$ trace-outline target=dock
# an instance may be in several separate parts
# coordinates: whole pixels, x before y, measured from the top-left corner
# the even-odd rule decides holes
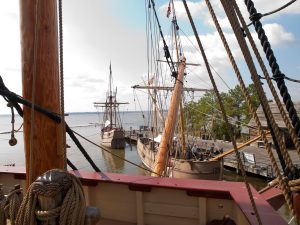
[[[257,143],[255,146],[251,145],[245,147],[238,151],[242,160],[245,171],[249,174],[257,176],[265,177],[271,179],[276,178],[275,170],[273,168],[266,149],[262,146]],[[218,150],[221,149],[225,152],[233,148],[231,142],[220,140],[212,141],[214,140],[207,140],[197,139],[197,145],[204,146],[203,148],[208,148],[208,146],[214,145],[214,148]],[[223,162],[224,168],[236,170],[238,174],[240,171],[240,166],[238,165],[235,152],[234,152],[224,157]],[[295,150],[289,149],[288,151],[292,160],[294,165],[298,168],[300,168],[300,158]],[[276,150],[272,147],[272,151],[275,158],[278,166],[282,174],[283,173],[277,154]],[[238,145],[243,143],[237,143]]]
[[[147,133],[147,131],[143,130],[131,130],[129,131],[125,131],[125,138],[128,143],[132,143],[133,144],[137,143],[138,138],[141,137],[146,137]]]
[[[265,148],[256,146],[247,146],[240,150],[240,155],[246,172],[253,175],[264,177],[271,179],[275,178],[276,176],[274,169],[271,164],[269,157]],[[215,149],[221,149],[225,152],[234,147],[230,144],[232,143],[221,140],[217,140],[215,141],[211,140],[207,140],[197,139],[196,142],[198,146],[203,146],[203,148],[207,148],[213,144]],[[224,168],[236,170],[238,172],[240,172],[240,167],[237,162],[235,153],[232,153],[224,157],[223,162]],[[125,136],[128,143],[136,144],[138,137],[142,137],[146,135],[145,131],[134,130],[130,131],[126,131]],[[300,158],[295,150],[289,149],[288,151],[292,160],[294,165],[298,168],[300,168]],[[283,172],[275,149],[271,149],[276,160],[279,169]]]

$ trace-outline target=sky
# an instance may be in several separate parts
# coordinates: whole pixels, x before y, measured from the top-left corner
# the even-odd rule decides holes
[[[140,98],[138,107],[136,98],[131,87],[136,84],[141,84],[147,75],[147,47],[145,1],[141,0],[63,0],[64,73],[65,107],[65,112],[96,112],[92,102],[99,101],[104,101],[108,86],[109,66],[111,62],[114,82],[118,89],[118,100],[131,103],[119,109],[123,111],[129,111],[147,108],[147,98],[143,92],[137,92]],[[299,79],[300,65],[299,55],[300,49],[300,31],[299,27],[300,15],[300,1],[296,1],[293,5],[273,15],[263,18],[262,22],[282,72],[292,78]],[[0,27],[1,31],[0,42],[0,73],[7,87],[12,91],[20,95],[22,94],[21,81],[19,5],[19,0],[0,0]],[[209,13],[206,6],[205,1],[195,1],[187,1],[210,63],[226,83],[222,83],[218,76],[214,74],[221,91],[225,91],[235,86],[237,82],[218,34],[215,29]],[[197,44],[186,15],[182,2],[174,0],[176,13],[179,27],[183,31],[181,40],[187,61],[204,65],[201,56],[196,48]],[[241,64],[242,74],[247,84],[251,83],[250,75],[243,63],[243,58],[219,0],[211,0],[234,55]],[[203,88],[211,88],[206,70],[204,66],[188,69],[189,82],[185,86]],[[169,1],[159,0],[155,4],[161,22],[164,35],[168,38],[170,34],[170,19],[166,17]],[[255,5],[259,12],[264,13],[277,8],[289,1],[283,0],[266,1],[262,0],[255,0]],[[286,81],[288,87],[292,97],[293,101],[300,101],[299,84]],[[247,22],[249,22],[248,14],[242,0],[237,0],[238,3]],[[0,114],[10,113],[4,101],[0,99]],[[254,38],[258,41],[255,31],[251,28]],[[258,44],[261,54],[263,48]]]

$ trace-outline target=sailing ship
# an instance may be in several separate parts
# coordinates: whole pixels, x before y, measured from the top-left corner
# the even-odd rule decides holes
[[[215,180],[222,180],[222,171],[221,160],[208,160],[214,156],[213,151],[207,152],[203,148],[203,153],[198,154],[195,149],[197,145],[192,140],[183,147],[182,140],[179,133],[172,138],[169,146],[167,159],[169,162],[165,170],[166,176],[177,178],[185,178]],[[154,125],[148,132],[147,134],[137,138],[137,151],[140,158],[144,165],[149,169],[154,170],[156,164],[159,151],[159,146],[162,140],[163,131],[159,132],[160,129]],[[161,90],[167,90],[171,91],[176,88],[171,87],[149,86],[151,85],[144,86],[134,85],[133,89],[148,89],[148,92],[152,95],[149,90],[154,90],[154,94]],[[178,112],[171,115],[167,114],[166,118],[170,117],[175,118],[174,121],[168,123],[168,127],[176,124]],[[159,117],[162,123],[164,119],[163,112],[154,110],[153,115],[154,117]],[[183,88],[183,91],[208,91],[208,89],[190,88]],[[157,118],[156,119],[152,119],[152,121],[157,121]],[[169,129],[170,131],[175,129],[173,128]],[[153,105],[156,101],[152,101]],[[156,116],[157,112],[160,116]],[[155,109],[159,108],[154,106]],[[181,84],[179,80],[179,85]],[[181,101],[177,99],[176,101]],[[170,109],[172,109],[170,105]]]
[[[83,186],[78,193],[76,188],[71,191],[82,197],[84,192],[86,203],[71,201],[71,206],[64,201],[67,190],[71,189],[72,185],[62,187],[54,183],[54,177],[44,172],[54,168],[64,169],[65,145],[63,139],[64,127],[71,134],[69,127],[64,123],[59,94],[58,58],[57,11],[58,7],[55,0],[48,0],[37,3],[33,1],[20,1],[22,50],[23,98],[11,92],[1,83],[0,93],[13,105],[24,119],[24,137],[26,157],[26,171],[24,168],[0,166],[0,183],[5,184],[5,189],[12,187],[13,191],[6,195],[0,185],[0,222],[6,224],[7,214],[3,214],[3,209],[7,210],[12,224],[17,220],[17,225],[28,224],[68,224],[78,224],[83,225],[85,219],[85,224],[147,224],[151,225],[160,224],[172,224],[176,225],[189,224],[211,225],[216,224],[237,224],[241,225],[272,224],[283,225],[288,224],[271,206],[264,198],[270,197],[270,190],[273,196],[282,190],[270,187],[261,194],[252,189],[250,191],[245,187],[245,183],[235,182],[167,178],[143,176],[135,176],[124,174],[104,173],[95,167],[95,172],[88,172],[80,170],[69,171],[79,178]],[[26,196],[22,203],[18,202],[21,189],[17,186],[11,187],[18,182],[24,190],[29,187],[40,187],[43,180],[47,180],[46,185],[50,190],[37,189]],[[101,217],[95,215],[95,211],[85,210],[85,205],[94,206],[100,209]],[[18,220],[23,219],[22,215],[30,219],[23,223]],[[250,203],[249,198],[250,192],[254,197],[254,202]],[[35,83],[37,89],[32,92],[32,88]],[[23,112],[18,104],[24,104]],[[68,219],[68,213],[75,217]],[[68,191],[67,203],[71,196]],[[69,180],[62,179],[63,184]],[[65,216],[66,208],[70,209]],[[32,182],[38,177],[38,182]],[[299,207],[295,201],[295,208]],[[79,210],[80,214],[73,214]],[[275,208],[279,204],[273,204]],[[77,181],[72,183],[81,184]],[[64,204],[62,208],[62,199]]]
[[[106,101],[104,102],[95,102],[94,105],[97,109],[97,107],[103,107],[104,109],[103,120],[103,126],[101,130],[101,144],[105,147],[111,148],[114,149],[124,149],[125,145],[125,133],[121,123],[121,119],[119,113],[119,105],[122,104],[127,104],[129,103],[121,102],[117,102],[116,96],[117,94],[117,88],[113,91],[112,80],[112,74],[111,63],[110,65],[109,84],[109,88],[107,94]]]
[[[167,62],[175,81],[174,87],[168,87],[151,85],[161,79],[157,72],[144,86],[134,85],[133,89],[148,89],[149,98],[154,108],[152,113],[154,118],[150,118],[152,128],[147,137],[140,137],[137,141],[137,151],[143,164],[149,169],[154,170],[160,164],[164,164],[163,168],[158,169],[163,172],[164,176],[170,176],[176,178],[209,179],[216,180],[222,179],[222,165],[221,160],[208,160],[214,156],[215,150],[212,145],[205,149],[200,150],[200,146],[193,141],[186,141],[188,138],[188,132],[185,131],[186,128],[184,116],[183,97],[185,91],[195,92],[196,91],[212,91],[207,89],[193,88],[184,87],[185,82],[184,77],[185,69],[185,65],[190,65],[199,66],[200,64],[189,63],[185,62],[180,44],[178,29],[178,24],[176,19],[175,10],[173,10],[172,25],[172,32],[174,36],[174,45],[176,48],[174,51],[178,62],[173,62],[171,53],[166,51],[167,47],[163,35],[161,35],[164,45],[164,54],[167,60],[156,59],[156,63]],[[162,108],[158,106],[160,91],[172,91],[172,95],[169,105],[167,102],[168,114],[164,117]],[[170,7],[174,9],[174,3],[170,0]],[[160,66],[149,65],[155,69]],[[177,134],[175,131],[177,127],[177,122],[179,127]],[[180,62],[179,49],[181,57],[183,61]],[[155,46],[152,42],[149,46]],[[160,29],[159,21],[156,19]],[[161,127],[164,131],[159,131]],[[153,41],[153,39],[149,38],[147,39]],[[160,123],[157,122],[159,117]]]

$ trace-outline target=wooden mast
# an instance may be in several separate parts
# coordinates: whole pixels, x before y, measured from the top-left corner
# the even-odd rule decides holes
[[[56,0],[49,0],[45,1],[37,0],[28,0],[26,1],[20,0],[21,40],[22,73],[23,89],[23,97],[48,110],[61,115],[61,111],[59,89],[59,71],[58,48],[58,36],[57,5]],[[26,164],[27,186],[40,175],[46,171],[53,168],[64,168],[62,132],[63,131],[60,125],[38,112],[33,113],[31,108],[24,106],[24,141]]]
[[[110,115],[110,129],[112,129],[113,125],[113,117],[112,106],[113,108],[112,104],[113,104],[112,100],[112,96],[111,83],[112,77],[111,62],[110,64],[110,69],[109,84],[109,99]]]
[[[165,123],[165,126],[161,141],[157,155],[157,159],[153,174],[151,175],[155,176],[162,175],[163,172],[165,168],[167,162],[166,158],[168,157],[169,147],[170,141],[172,140],[173,136],[174,128],[176,124],[176,120],[178,112],[179,104],[181,100],[182,91],[183,87],[183,76],[185,68],[185,58],[183,58],[181,62],[181,64],[178,75],[175,85],[174,91],[172,96],[168,112]]]
[[[181,151],[182,149],[181,156],[183,156],[184,157],[186,153],[186,147],[185,132],[184,117],[183,112],[183,108],[182,99],[181,99],[179,107],[180,107],[180,120],[181,138]],[[176,50],[177,61],[179,61],[178,43],[177,40],[177,22],[176,18],[175,13],[174,1],[172,0],[173,16],[173,28]],[[176,64],[177,70],[178,73],[179,65],[180,64]]]

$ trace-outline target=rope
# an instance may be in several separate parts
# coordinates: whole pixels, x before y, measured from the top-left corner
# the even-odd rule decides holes
[[[156,19],[161,37],[162,38],[164,47],[163,48],[165,53],[165,57],[168,64],[172,73],[172,75],[176,80],[177,78],[177,73],[173,62],[172,59],[170,52],[165,40],[164,36],[162,32],[161,26],[158,19],[157,13],[155,9],[155,5],[154,0],[151,0],[152,8],[154,12],[154,15]]]
[[[291,188],[289,189],[293,192],[299,192],[300,190],[300,179],[294,179],[296,180],[291,180],[287,182],[287,185]],[[275,179],[268,183],[269,188],[270,187],[274,187],[278,185],[279,183],[279,181],[277,177],[276,179]]]
[[[267,120],[269,120],[271,126],[270,126],[274,131],[275,136],[274,140],[278,141],[281,153],[282,154],[284,159],[287,164],[289,170],[293,170],[293,164],[289,155],[287,151],[281,134],[268,104],[268,101],[265,95],[254,65],[251,55],[244,39],[240,34],[240,29],[236,27],[239,26],[237,18],[235,17],[233,12],[229,12],[230,8],[229,9],[228,3],[224,3],[227,8],[227,12],[226,12],[228,17],[231,18],[231,23],[245,58],[247,64],[251,74],[252,80],[254,81],[259,97],[260,95],[260,100]],[[283,168],[286,169],[288,168]]]
[[[21,204],[22,198],[21,190],[19,185],[15,185],[15,189],[11,191],[10,192],[7,196],[4,196],[3,187],[1,184],[0,189],[0,224],[2,225],[6,225],[6,219],[9,219],[11,225],[15,225],[15,222],[18,211]]]
[[[253,21],[254,26],[259,38],[267,59],[272,70],[273,76],[277,84],[277,86],[283,99],[283,101],[289,114],[289,116],[296,131],[298,138],[300,138],[300,121],[295,108],[294,105],[284,81],[284,74],[281,73],[280,69],[273,52],[271,46],[265,33],[261,23],[258,18],[258,20]],[[252,1],[253,0],[244,0],[245,3],[247,7],[247,9],[250,15],[250,17],[255,15],[257,12]]]
[[[47,221],[52,220],[57,218],[58,224],[63,225],[83,225],[85,216],[85,201],[83,189],[81,183],[77,177],[62,170],[51,170],[46,173],[60,173],[65,176],[60,180],[49,183],[41,183],[41,181],[36,181],[31,184],[26,195],[23,200],[16,218],[16,225],[34,225],[38,224],[38,221]],[[38,201],[38,196],[51,197],[55,197],[57,194],[67,192],[63,198],[61,205],[53,209],[49,210],[41,210]],[[46,176],[45,174],[40,177]]]
[[[31,108],[33,108],[37,111],[44,114],[45,115],[49,118],[58,123],[60,123],[61,119],[60,115],[57,114],[39,106],[34,104],[18,95],[8,90],[5,86],[1,77],[0,78],[0,95],[3,95],[6,100],[12,102],[14,106],[17,110],[20,116],[23,117],[23,112],[18,103],[20,103]],[[94,169],[97,172],[101,172],[100,170],[89,156],[76,137],[72,132],[67,123],[65,123],[66,129],[66,131],[77,146],[81,152]]]
[[[12,114],[11,121],[12,127],[11,134],[11,138],[9,140],[9,145],[11,146],[15,146],[17,143],[17,139],[16,139],[14,134],[15,132],[14,126],[15,122],[15,117],[13,105],[11,102],[8,102],[7,106],[10,107],[11,111],[11,116]]]
[[[238,6],[234,0],[233,4],[239,18],[250,43],[258,61],[265,77],[278,108],[288,130],[289,135],[290,135],[299,156],[300,156],[300,145],[298,141],[297,135],[294,130],[292,126],[291,122],[288,117],[279,98],[271,79],[271,78],[267,70],[263,61],[257,48],[250,32],[246,25],[245,21]]]
[[[6,219],[4,209],[6,202],[6,198],[4,197],[3,186],[4,185],[0,184],[0,225],[6,225]]]
[[[262,104],[264,104],[265,105],[267,110],[270,110],[265,96],[263,93],[263,91],[256,72],[255,67],[243,36],[241,32],[239,24],[235,14],[234,13],[232,6],[228,1],[225,0],[221,0],[222,3],[226,13],[240,46],[243,53],[251,74],[252,79],[255,83],[259,96],[262,96]],[[285,199],[289,207],[293,214],[294,216],[294,210],[292,206],[291,196],[289,194],[289,190],[285,183],[284,183],[278,167],[277,166],[275,159],[272,153],[269,148],[268,144],[265,138],[263,140],[270,158],[271,160],[272,165],[275,170],[277,176],[278,176],[281,185],[282,191],[283,189]],[[282,147],[282,139],[278,139],[281,145],[280,147]],[[264,137],[265,133],[261,131],[261,135]],[[267,112],[268,115],[271,115],[271,111]],[[291,163],[288,160],[287,163]],[[289,156],[288,154],[285,156]],[[290,158],[286,158],[289,159],[290,161]],[[259,121],[256,122],[259,123]],[[272,115],[271,118],[272,120]]]
[[[66,146],[66,138],[65,119],[64,114],[65,110],[64,109],[64,69],[63,64],[64,66],[63,59],[63,27],[62,8],[62,0],[59,0],[58,3],[59,26],[59,58],[60,66],[59,64],[60,84],[60,94],[61,112],[61,116],[62,122],[61,127],[62,125],[63,150],[62,148],[63,153],[63,157],[64,165],[63,165],[65,170],[67,169],[67,165]]]
[[[293,82],[300,83],[300,80],[293,79],[286,76],[285,75],[285,79]]]
[[[278,12],[284,9],[290,5],[297,1],[298,0],[291,0],[291,1],[278,8],[267,13],[261,14],[260,13],[256,14],[256,17],[260,19],[266,16],[268,16]],[[252,22],[248,24],[247,27],[251,26],[254,23]]]
[[[16,219],[17,214],[21,204],[22,200],[21,189],[17,189],[12,191],[7,195],[6,200],[6,204],[4,210],[5,210],[6,218],[10,219],[11,225],[15,225]]]
[[[222,112],[222,115],[226,125],[226,129],[229,135],[235,150],[237,160],[239,165],[241,165],[241,170],[242,174],[248,193],[251,203],[258,222],[261,225],[262,223],[259,215],[258,212],[250,186],[247,180],[245,171],[243,166],[242,161],[238,152],[235,138],[231,131],[230,127],[226,114],[223,102],[222,101],[221,96],[219,92],[214,79],[208,63],[206,55],[198,34],[197,33],[196,28],[190,13],[187,5],[186,0],[182,0],[185,8],[194,32],[197,41],[201,51],[206,67],[207,70],[211,81],[220,107]]]

